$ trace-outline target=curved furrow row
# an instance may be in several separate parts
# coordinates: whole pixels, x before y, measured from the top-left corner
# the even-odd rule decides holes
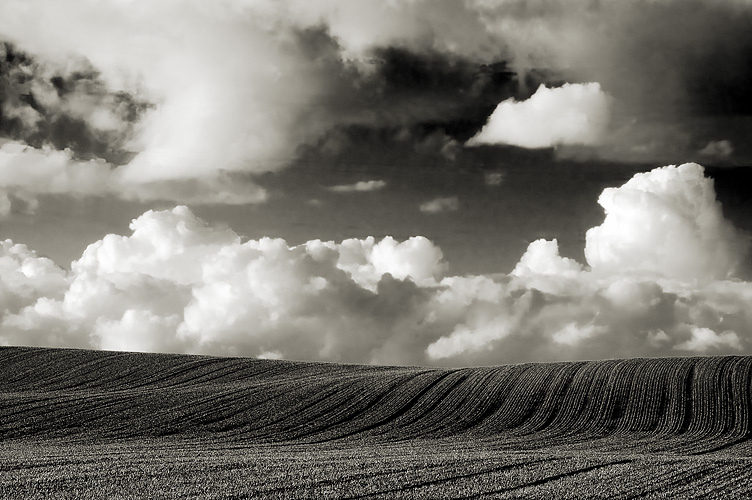
[[[349,428],[352,424],[369,426],[369,413],[374,413],[382,417],[388,413],[382,406],[398,406],[391,397],[397,396],[399,400],[408,398],[412,391],[420,391],[427,382],[423,379],[436,377],[435,372],[425,371],[414,373],[407,370],[396,370],[389,377],[378,371],[368,371],[340,377],[319,376],[308,381],[304,384],[300,381],[284,381],[280,382],[287,388],[285,397],[274,401],[274,409],[256,408],[263,415],[275,414],[279,417],[268,419],[260,426],[252,426],[246,429],[258,437],[278,438],[282,436],[285,440],[296,439],[316,440],[321,438],[318,434],[325,433],[340,422],[339,434],[348,435],[359,432],[359,428],[354,430]]]
[[[726,443],[728,431],[735,428],[736,415],[735,408],[728,405],[731,396],[730,379],[728,369],[731,358],[708,358],[699,360],[695,367],[695,382],[691,394],[691,407],[689,411],[691,418],[684,431],[691,439],[691,443],[687,442],[687,451],[691,453],[701,452],[715,443]]]
[[[488,391],[490,394],[496,371],[492,370],[464,370],[461,378],[451,389],[450,394],[440,400],[430,413],[411,424],[413,436],[422,437],[440,438],[453,436],[468,432],[481,421],[490,410],[491,401],[484,396]]]
[[[494,420],[497,429],[510,431],[515,435],[523,436],[543,433],[547,435],[556,433],[550,427],[557,417],[558,412],[566,405],[563,396],[583,363],[558,363],[549,365],[535,365],[532,369],[522,373],[505,400],[505,404],[496,414]]]
[[[709,473],[696,478],[691,484],[685,484],[671,492],[672,494],[676,493],[686,498],[695,498],[699,499],[716,498],[728,498],[732,497],[736,484],[738,488],[740,479],[743,477],[748,484],[749,478],[749,464],[732,464],[719,471],[716,467]]]
[[[167,354],[148,354],[0,347],[0,437],[36,436],[125,437],[180,435],[261,442],[310,443],[337,440],[393,443],[411,439],[481,440],[498,449],[558,449],[634,453],[725,454],[743,456],[752,455],[752,357],[664,358],[546,363],[458,369],[430,369],[414,367],[378,367]]]
[[[668,376],[660,380],[664,385],[662,396],[665,402],[665,408],[659,426],[658,435],[674,435],[686,432],[691,418],[693,386],[695,379],[695,363],[691,360],[679,358],[676,362],[670,365],[673,369]]]
[[[669,366],[652,362],[648,359],[630,360],[640,375],[631,380],[628,392],[630,397],[624,403],[620,418],[619,428],[629,433],[639,432],[654,433],[658,427],[665,407],[664,391],[660,381],[669,375]],[[619,384],[618,379],[613,382]]]
[[[168,435],[182,433],[195,435],[210,432],[215,426],[228,419],[235,418],[237,414],[242,414],[255,404],[261,404],[265,399],[261,398],[249,399],[247,388],[237,388],[218,391],[204,389],[200,391],[192,390],[181,390],[167,394],[162,391],[156,393],[147,401],[142,402],[150,407],[148,412],[144,412],[128,420],[128,424],[141,429],[148,430],[153,435]],[[243,401],[243,405],[239,405],[238,401]]]
[[[372,374],[368,377],[363,377],[360,384],[353,388],[351,395],[342,395],[345,402],[328,414],[326,419],[318,422],[315,428],[309,428],[304,439],[306,443],[322,442],[345,438],[361,431],[363,429],[357,426],[367,427],[372,425],[374,417],[383,417],[381,410],[382,405],[387,405],[390,397],[395,391],[400,391],[405,384],[419,376],[419,373],[412,373],[408,372],[399,375],[385,376],[381,374]]]
[[[434,409],[444,401],[450,401],[457,397],[455,390],[468,376],[461,371],[451,371],[443,374],[437,381],[424,389],[410,406],[406,407],[397,415],[393,415],[388,425],[381,427],[377,434],[390,439],[410,439],[417,436],[429,426],[433,418],[444,418],[444,415]]]
[[[337,422],[343,423],[347,427],[349,420],[341,416],[343,412],[357,412],[368,406],[379,396],[370,392],[364,396],[362,392],[362,384],[355,381],[350,381],[346,384],[342,383],[324,396],[313,398],[304,406],[297,411],[286,414],[272,427],[265,427],[265,437],[275,440],[281,435],[284,440],[303,441],[315,440],[317,435],[332,427]]]
[[[19,390],[30,391],[49,391],[82,390],[92,385],[103,384],[110,385],[109,375],[116,372],[112,371],[113,361],[123,353],[102,353],[102,356],[75,359],[69,364],[60,362],[51,352],[49,355],[33,360],[40,364],[35,367],[20,363],[24,368],[14,373],[13,367],[8,366],[9,378],[9,385],[15,382]]]
[[[464,435],[474,438],[481,438],[496,434],[504,429],[513,427],[513,422],[504,423],[503,416],[506,412],[507,405],[519,405],[519,401],[512,401],[513,391],[519,380],[524,374],[532,369],[534,365],[525,364],[504,366],[483,369],[487,376],[479,380],[473,390],[473,397],[469,397],[458,415],[461,423],[460,428]]]
[[[350,420],[345,428],[346,432],[339,435],[337,439],[348,439],[356,436],[361,439],[381,439],[395,427],[395,422],[410,411],[424,395],[451,373],[438,370],[420,370],[390,391],[386,392],[372,404],[357,414],[358,418]]]
[[[536,365],[521,365],[518,370],[507,372],[505,377],[494,382],[504,388],[497,392],[496,401],[492,402],[488,412],[482,415],[474,427],[475,433],[479,435],[492,435],[516,429],[527,422],[535,415],[545,396],[547,380],[547,374],[537,369]],[[552,370],[559,365],[551,365]]]
[[[613,413],[613,407],[621,389],[621,385],[609,384],[609,376],[618,362],[609,361],[601,363],[580,365],[573,375],[570,384],[563,388],[560,398],[561,406],[555,413],[544,432],[560,440],[584,434],[592,438],[602,435],[608,426],[606,419]]]
[[[742,499],[744,495],[739,493],[748,490],[750,480],[749,473],[749,464],[735,464],[726,472],[717,473],[712,477],[712,481],[704,481],[706,483],[702,489],[694,490],[688,498],[716,498],[725,499],[737,497]]]
[[[490,494],[504,496],[511,494],[516,498],[529,498],[540,489],[546,489],[556,483],[570,480],[576,476],[579,482],[582,476],[597,471],[599,472],[628,464],[632,461],[628,459],[624,459],[611,462],[577,465],[570,464],[576,460],[571,460],[562,467],[554,472],[550,471],[542,477],[529,478],[523,483],[513,486],[509,486],[486,492],[482,495]],[[563,473],[560,469],[564,469]]]

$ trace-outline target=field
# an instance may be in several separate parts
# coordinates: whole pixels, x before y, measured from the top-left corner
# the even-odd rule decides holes
[[[119,353],[78,350],[2,347],[0,357],[0,498],[17,498],[705,498],[752,498],[752,357],[661,358],[515,365],[457,369],[381,367],[179,355]]]

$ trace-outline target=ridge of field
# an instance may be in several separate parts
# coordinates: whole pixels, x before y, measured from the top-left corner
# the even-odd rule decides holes
[[[749,454],[752,448],[752,357],[689,357],[522,364],[491,367],[446,369],[349,365],[181,355],[6,347],[0,349],[0,438],[58,437],[85,439],[153,437],[171,435],[230,440],[309,443],[342,440],[390,441],[421,438],[442,439],[461,437],[501,441],[514,447],[564,444],[570,449],[577,443],[591,448],[657,452]]]
[[[740,356],[635,359],[526,364],[454,369],[351,365],[166,354],[151,354],[2,346],[0,350],[0,443],[0,497],[40,498],[74,491],[70,498],[102,495],[138,498],[142,488],[176,487],[176,496],[227,498],[246,495],[281,498],[369,496],[419,498],[566,498],[659,498],[672,497],[743,498],[749,491],[752,466],[752,357]],[[246,478],[239,491],[238,478]],[[209,483],[195,480],[201,474]]]

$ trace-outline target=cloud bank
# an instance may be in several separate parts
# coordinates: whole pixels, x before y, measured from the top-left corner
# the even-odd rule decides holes
[[[606,189],[600,199],[606,213],[604,223],[588,232],[585,250],[588,266],[560,255],[557,241],[534,240],[511,273],[482,276],[450,276],[440,248],[425,238],[350,239],[339,242],[313,240],[293,247],[281,239],[262,238],[243,242],[231,229],[209,226],[184,206],[162,211],[148,211],[132,222],[130,236],[109,235],[89,246],[68,272],[22,245],[4,241],[0,250],[0,344],[66,346],[108,349],[223,354],[347,362],[464,365],[612,357],[705,354],[752,353],[752,318],[747,310],[752,296],[752,283],[734,279],[735,265],[748,250],[748,239],[722,218],[711,182],[698,164],[688,164],[639,174],[620,187]],[[646,226],[649,216],[660,223]]]
[[[483,128],[466,143],[469,145],[494,144],[505,144],[528,148],[544,148],[559,145],[598,145],[605,133],[609,120],[610,107],[609,98],[602,90],[598,82],[585,84],[565,84],[561,87],[549,89],[543,85],[527,100],[519,102],[512,98],[504,101],[498,105]]]

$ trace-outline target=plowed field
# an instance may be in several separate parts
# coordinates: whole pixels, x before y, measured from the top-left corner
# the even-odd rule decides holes
[[[660,358],[515,365],[456,369],[363,366],[179,355],[121,353],[78,350],[0,347],[0,496],[6,498],[560,498],[752,498],[752,357]]]

